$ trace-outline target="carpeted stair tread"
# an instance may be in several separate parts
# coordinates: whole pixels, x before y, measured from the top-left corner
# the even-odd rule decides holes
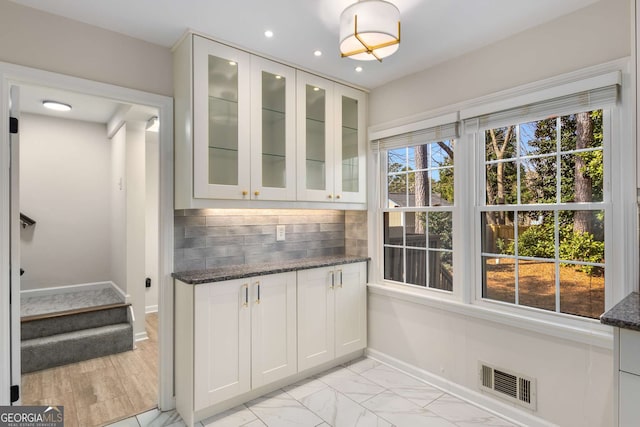
[[[21,319],[21,339],[24,340],[71,332],[79,330],[99,327],[114,324],[128,322],[128,316],[127,312],[129,305],[124,303],[106,306],[86,308],[60,313],[55,313],[43,315],[31,316]]]
[[[110,325],[47,336],[22,341],[21,349],[22,365],[22,373],[30,372],[68,364],[99,357],[131,350],[133,349],[132,326],[127,323],[119,323]]]
[[[130,303],[116,303],[112,304],[102,305],[73,309],[64,311],[52,312],[40,314],[21,316],[21,323],[29,322],[37,320],[49,319],[53,318],[85,313],[88,313],[122,307],[127,307],[131,305]]]
[[[67,290],[54,294],[50,294],[30,296],[26,294],[21,295],[21,316],[23,317],[62,312],[92,307],[123,303],[125,299],[112,288],[99,288],[97,289],[88,289],[71,291]]]

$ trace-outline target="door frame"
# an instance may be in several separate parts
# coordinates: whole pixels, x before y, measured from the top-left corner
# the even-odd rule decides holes
[[[10,239],[4,236],[10,236],[10,203],[11,191],[9,178],[10,174],[9,107],[8,103],[10,87],[14,85],[37,85],[102,97],[126,103],[137,104],[158,108],[160,121],[159,142],[159,216],[158,220],[159,282],[158,339],[159,343],[159,387],[158,406],[162,411],[175,408],[173,377],[173,309],[174,303],[172,270],[173,272],[174,216],[173,98],[169,97],[75,77],[7,63],[0,62],[0,174],[0,237],[0,279],[0,348],[11,348],[11,305],[9,299],[12,282],[11,277]],[[0,405],[10,405],[11,365],[11,352],[0,352]],[[19,316],[19,311],[15,310],[14,316]],[[12,352],[21,351],[12,347]],[[19,318],[13,320],[19,323]]]

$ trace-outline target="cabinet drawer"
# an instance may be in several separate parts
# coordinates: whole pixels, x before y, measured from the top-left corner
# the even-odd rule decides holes
[[[638,375],[640,375],[640,332],[626,329],[620,329],[620,370]]]

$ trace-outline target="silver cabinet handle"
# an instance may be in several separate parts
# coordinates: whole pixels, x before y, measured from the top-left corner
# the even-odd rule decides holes
[[[331,276],[331,284],[330,289],[334,289],[335,285],[335,272],[333,271],[330,272]]]
[[[257,297],[256,304],[260,304],[260,296],[261,286],[259,281],[256,282],[257,288]]]
[[[341,269],[336,271],[340,272],[339,273],[340,277],[339,287],[342,288],[343,286],[343,273]]]

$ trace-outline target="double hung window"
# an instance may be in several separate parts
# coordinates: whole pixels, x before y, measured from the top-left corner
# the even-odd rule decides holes
[[[538,93],[530,97],[535,102],[519,104],[517,99],[495,105],[514,105],[503,109],[482,106],[451,113],[464,118],[460,122],[387,136],[380,130],[375,140],[380,152],[379,230],[380,278],[387,282],[452,292],[452,298],[493,308],[516,306],[543,313],[551,312],[578,318],[598,319],[612,301],[612,276],[619,278],[629,277],[631,270],[611,254],[622,254],[624,227],[619,221],[629,217],[630,211],[620,202],[632,184],[624,184],[624,172],[634,160],[624,160],[619,170],[612,170],[612,158],[623,159],[623,142],[619,140],[623,121],[618,110],[619,74],[610,73],[594,84],[585,83],[586,90],[572,92],[562,85],[561,96],[545,98]],[[622,186],[613,197],[612,184]],[[616,299],[623,292],[615,288]]]
[[[597,319],[604,311],[605,238],[606,232],[605,219],[610,208],[603,181],[608,171],[604,167],[605,135],[607,131],[602,108],[484,130],[480,135],[483,140],[480,144],[483,203],[478,210],[481,232],[482,298]]]
[[[433,129],[391,140],[381,140],[385,160],[384,165],[385,186],[383,199],[384,269],[384,278],[394,282],[449,291],[453,289],[453,248],[454,162],[456,125]],[[443,134],[449,137],[442,138]]]

